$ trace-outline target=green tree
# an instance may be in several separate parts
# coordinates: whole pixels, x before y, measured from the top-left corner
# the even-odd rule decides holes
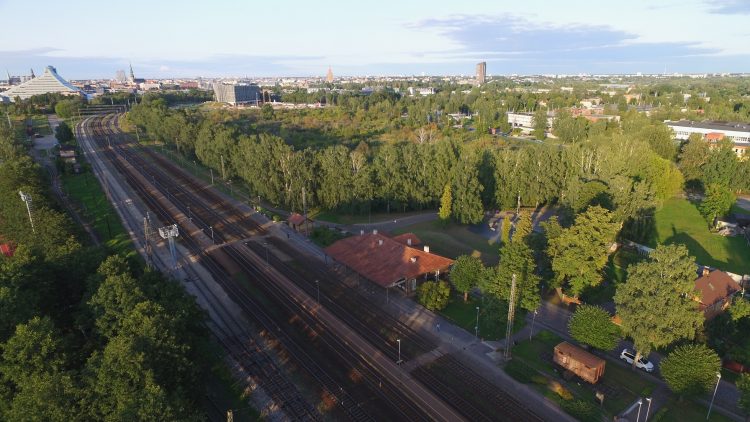
[[[602,350],[611,350],[615,348],[621,339],[619,327],[612,322],[610,314],[604,309],[598,306],[592,305],[579,305],[569,322],[568,327],[571,336],[580,342]]]
[[[263,119],[266,120],[273,120],[275,116],[275,113],[273,107],[269,104],[264,104],[261,108],[261,114]]]
[[[451,215],[451,202],[452,204],[451,188],[450,184],[446,184],[441,198],[440,205],[439,213],[438,214],[440,219],[443,223],[447,222]]]
[[[501,247],[499,263],[491,278],[485,285],[486,291],[501,300],[507,301],[509,297],[513,274],[516,276],[516,303],[526,310],[534,310],[538,308],[540,303],[540,294],[539,287],[540,277],[535,273],[536,267],[531,248],[524,242],[515,240]]]
[[[546,131],[548,123],[547,112],[545,108],[539,107],[535,112],[533,116],[532,121],[533,128],[532,135],[537,139],[542,140],[546,138]]]
[[[37,374],[58,372],[64,364],[64,358],[60,355],[61,347],[61,339],[49,317],[34,317],[28,323],[18,325],[15,334],[2,347],[2,361],[0,368],[3,376],[17,383],[21,382],[31,376]]]
[[[622,331],[633,340],[638,356],[647,354],[654,348],[665,347],[677,340],[693,338],[704,321],[703,313],[698,312],[694,298],[696,294],[695,290],[696,266],[694,259],[690,256],[686,247],[682,245],[659,245],[645,261],[630,265],[627,269],[627,281],[618,285],[614,298],[617,314],[622,319]]]
[[[484,266],[479,258],[468,255],[462,255],[456,259],[451,269],[450,276],[450,280],[458,291],[463,293],[465,303],[468,299],[468,292],[474,287],[479,285],[483,276]]]
[[[512,242],[525,241],[526,238],[531,234],[533,226],[531,216],[527,211],[521,211],[518,216],[518,218],[515,225],[515,229],[513,233]]]
[[[68,143],[72,141],[74,137],[74,135],[70,127],[67,123],[63,121],[59,124],[55,130],[55,136],[58,141],[63,144]]]
[[[729,188],[729,187],[717,184],[709,184],[706,189],[704,198],[701,202],[698,208],[701,213],[708,222],[712,225],[715,218],[723,216],[727,214],[736,200],[734,193]]]
[[[509,243],[510,239],[510,234],[512,226],[511,215],[506,213],[503,219],[501,229],[501,236],[500,240],[501,246]]]
[[[417,290],[419,301],[424,307],[430,310],[441,310],[447,305],[450,294],[450,286],[443,280],[437,282],[429,281],[422,283]]]
[[[683,174],[686,181],[690,184],[694,185],[703,179],[703,167],[706,163],[710,153],[710,149],[708,143],[698,134],[691,134],[687,142],[682,145],[678,161],[679,167]]]
[[[463,224],[475,224],[480,222],[483,217],[483,206],[481,198],[482,186],[479,182],[477,160],[476,154],[464,151],[456,166],[453,176],[452,191],[453,198],[452,207],[452,214],[457,221]]]
[[[740,408],[744,410],[746,414],[750,414],[750,374],[746,373],[742,373],[736,381],[736,386],[740,394],[738,400],[738,404]]]
[[[750,316],[750,301],[749,301],[742,297],[736,296],[729,310],[729,313],[733,321],[737,321],[744,318]]]
[[[597,286],[602,280],[602,270],[607,263],[609,248],[614,241],[620,224],[614,221],[611,212],[598,206],[591,206],[583,213],[577,216],[574,223],[571,227],[561,230],[557,237],[549,241],[549,252],[557,286],[561,287],[567,285],[574,296],[578,295],[587,287]]]
[[[678,347],[661,361],[660,368],[661,373],[671,390],[681,396],[697,396],[711,389],[716,383],[721,367],[721,359],[713,350],[702,344],[689,344]]]
[[[55,112],[57,116],[63,119],[67,119],[77,115],[79,108],[81,104],[79,100],[71,99],[66,99],[58,102],[55,106]]]

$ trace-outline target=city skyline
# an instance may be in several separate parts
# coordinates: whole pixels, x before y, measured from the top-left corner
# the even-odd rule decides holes
[[[533,0],[522,4],[507,2],[475,2],[470,10],[453,2],[417,2],[405,4],[386,0],[375,9],[353,8],[335,1],[311,4],[295,1],[270,4],[234,4],[223,2],[209,6],[196,2],[179,3],[179,7],[136,0],[126,8],[85,1],[72,5],[43,1],[36,4],[47,13],[37,15],[31,27],[22,19],[8,19],[5,23],[8,33],[24,35],[0,39],[0,70],[19,75],[54,64],[68,79],[111,78],[131,62],[141,78],[248,76],[325,76],[329,64],[337,75],[350,76],[379,75],[473,75],[476,62],[487,62],[487,75],[607,73],[674,73],[743,72],[750,70],[750,32],[743,29],[750,12],[750,5],[736,0],[717,1],[699,0],[654,4],[637,0],[618,10],[607,4],[593,5],[577,0],[560,5]],[[28,7],[19,2],[0,1],[0,15],[21,17]]]

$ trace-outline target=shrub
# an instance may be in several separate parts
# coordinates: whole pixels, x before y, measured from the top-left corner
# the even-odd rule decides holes
[[[504,371],[513,378],[517,381],[522,383],[527,384],[532,382],[534,377],[538,375],[533,369],[522,363],[516,360],[512,360],[504,366]]]
[[[579,420],[585,422],[598,422],[602,419],[600,413],[596,405],[590,402],[582,400],[571,400],[561,402],[561,408],[569,414]]]
[[[433,281],[428,281],[419,286],[417,290],[419,301],[424,307],[430,310],[441,310],[447,305],[450,294],[450,286],[444,281],[435,282]]]

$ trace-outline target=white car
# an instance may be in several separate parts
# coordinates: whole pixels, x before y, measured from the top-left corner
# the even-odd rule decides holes
[[[636,363],[636,367],[650,373],[654,371],[654,364],[644,357],[640,357],[639,361]],[[620,355],[620,359],[625,360],[628,364],[632,364],[635,358],[635,352],[627,349],[623,349]]]

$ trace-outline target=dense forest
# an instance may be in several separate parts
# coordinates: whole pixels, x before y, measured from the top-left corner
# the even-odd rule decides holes
[[[140,262],[113,255],[103,247],[88,246],[65,214],[61,212],[50,194],[42,171],[13,139],[13,135],[5,124],[0,127],[0,243],[15,245],[13,257],[0,256],[0,421],[201,420],[204,379],[212,362],[203,313],[179,284],[145,268]],[[19,196],[19,190],[32,197],[33,230],[24,204]]]

